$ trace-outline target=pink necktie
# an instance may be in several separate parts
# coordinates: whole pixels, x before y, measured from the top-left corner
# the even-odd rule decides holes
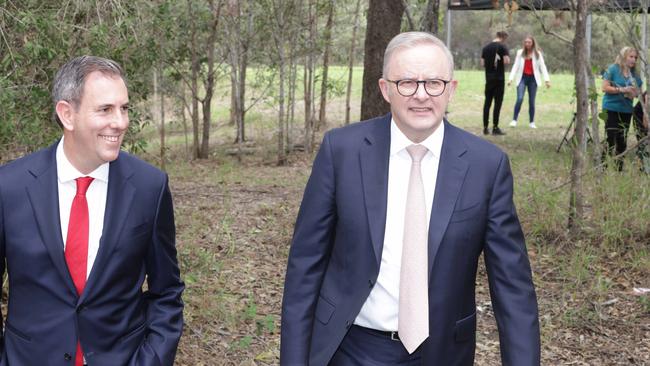
[[[77,191],[72,203],[69,221],[65,251],[65,257],[68,268],[78,294],[81,295],[84,289],[86,282],[86,278],[88,254],[89,220],[88,206],[86,196],[87,189],[93,180],[93,177],[81,177],[76,179]],[[75,366],[83,366],[83,355],[80,344],[78,341],[75,362]]]
[[[424,189],[422,181],[420,162],[427,152],[427,148],[421,145],[412,145],[406,148],[412,159],[406,204],[400,278],[399,306],[398,315],[398,331],[400,339],[409,353],[413,353],[429,335],[428,282],[427,276],[428,270],[428,241]]]

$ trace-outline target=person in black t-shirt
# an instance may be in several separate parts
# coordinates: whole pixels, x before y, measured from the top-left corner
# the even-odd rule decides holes
[[[492,131],[493,135],[505,135],[498,126],[501,107],[503,99],[505,82],[504,69],[504,64],[510,64],[509,51],[504,42],[508,39],[508,34],[504,31],[500,31],[496,33],[496,38],[482,49],[481,58],[481,64],[485,69],[486,84],[485,89],[485,99],[483,111],[483,118],[484,134],[489,134],[489,114],[492,102],[494,99],[493,122],[493,127]]]

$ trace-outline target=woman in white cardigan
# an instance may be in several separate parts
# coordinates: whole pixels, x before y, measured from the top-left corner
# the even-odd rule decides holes
[[[541,50],[537,46],[535,39],[531,36],[527,36],[523,42],[523,48],[517,51],[516,58],[509,75],[508,85],[511,85],[514,78],[517,88],[517,98],[514,110],[513,120],[510,124],[511,128],[517,126],[517,121],[526,88],[528,89],[529,101],[529,127],[536,128],[534,120],[535,112],[535,99],[538,85],[539,87],[543,79],[547,88],[550,88],[550,81],[548,73]]]

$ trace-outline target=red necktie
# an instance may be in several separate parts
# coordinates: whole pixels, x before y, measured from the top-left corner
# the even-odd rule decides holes
[[[72,203],[69,221],[65,251],[65,256],[67,265],[78,294],[81,295],[84,289],[86,282],[86,278],[88,254],[89,220],[88,206],[86,196],[87,190],[94,178],[90,177],[81,177],[76,179],[77,191]],[[78,341],[75,362],[75,366],[83,366],[83,355],[80,344]]]

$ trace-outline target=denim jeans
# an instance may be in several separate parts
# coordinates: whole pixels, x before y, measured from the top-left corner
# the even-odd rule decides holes
[[[524,97],[525,89],[528,88],[529,102],[529,122],[534,122],[535,108],[535,100],[537,88],[537,84],[534,75],[523,75],[521,80],[517,88],[517,98],[514,111],[514,115],[513,120],[517,120],[520,112]]]

